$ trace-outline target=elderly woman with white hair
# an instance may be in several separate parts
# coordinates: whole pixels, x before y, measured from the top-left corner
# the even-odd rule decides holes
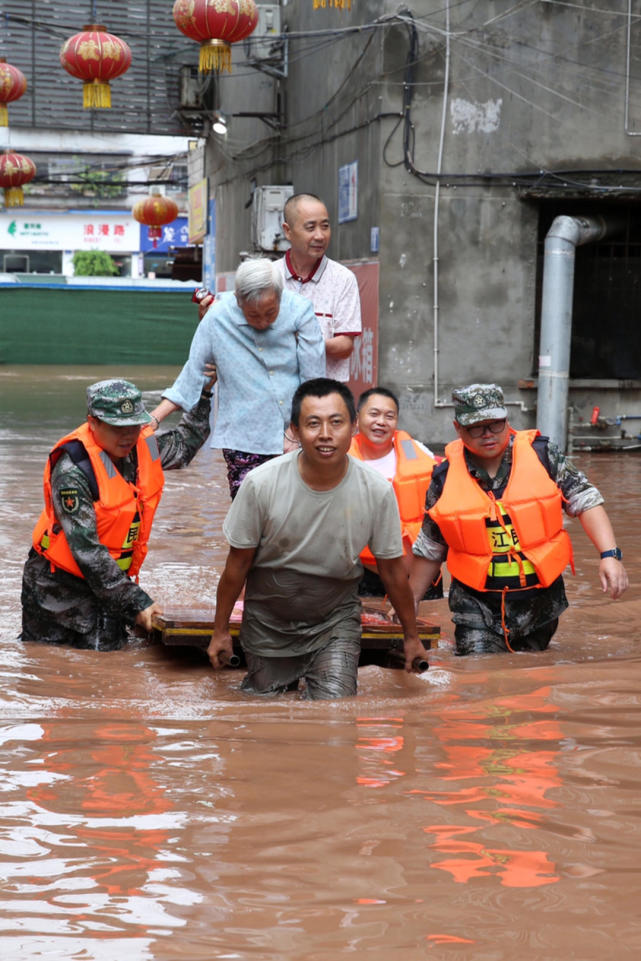
[[[190,410],[197,404],[207,379],[206,366],[215,365],[218,378],[218,408],[210,446],[222,449],[227,466],[230,493],[233,500],[245,473],[295,445],[288,433],[292,396],[301,382],[325,375],[325,354],[323,337],[311,304],[299,295],[283,291],[282,275],[267,258],[245,260],[236,270],[234,291],[219,294],[203,318],[193,337],[188,360],[172,387],[163,392],[163,399],[151,415],[157,424],[175,409]]]

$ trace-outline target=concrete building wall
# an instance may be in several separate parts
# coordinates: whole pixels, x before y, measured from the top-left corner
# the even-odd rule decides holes
[[[623,3],[612,10],[596,0],[576,6],[543,2],[516,6],[508,0],[471,0],[467,3],[414,0],[410,13],[399,13],[398,3],[353,0],[351,11],[313,10],[312,0],[282,4],[283,19],[290,31],[288,76],[278,84],[287,126],[259,146],[223,160],[213,147],[209,171],[224,213],[218,225],[232,221],[233,256],[224,235],[218,237],[219,269],[233,269],[237,249],[247,248],[247,218],[242,210],[250,183],[292,182],[297,190],[313,190],[326,200],[335,226],[330,254],[338,259],[370,257],[371,226],[380,226],[380,293],[379,380],[400,392],[404,426],[418,437],[439,444],[451,437],[450,388],[476,379],[503,383],[516,426],[533,426],[537,392],[522,385],[538,373],[537,299],[541,281],[541,213],[548,204],[592,214],[615,202],[627,219],[629,236],[641,247],[636,211],[640,192],[641,126],[641,28]],[[604,387],[595,380],[574,385],[570,400],[584,418],[591,403],[601,403],[609,415],[641,406],[641,367],[637,378]],[[355,222],[337,225],[337,167],[354,160],[359,162],[359,214]],[[617,336],[615,309],[598,337]],[[345,28],[358,25],[364,29],[349,35]]]

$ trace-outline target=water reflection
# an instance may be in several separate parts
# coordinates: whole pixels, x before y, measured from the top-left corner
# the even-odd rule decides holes
[[[413,793],[444,807],[457,806],[458,814],[446,825],[430,825],[425,828],[426,833],[435,835],[432,849],[452,856],[445,860],[432,862],[432,867],[449,872],[457,883],[466,883],[476,878],[494,876],[506,887],[533,887],[558,882],[556,867],[544,850],[490,847],[492,831],[487,840],[475,840],[479,825],[452,822],[463,812],[468,819],[492,825],[510,825],[529,832],[542,824],[544,812],[558,804],[547,793],[561,784],[558,767],[561,733],[555,714],[557,709],[550,701],[550,687],[544,687],[518,697],[500,697],[490,704],[485,703],[470,709],[469,705],[450,704],[446,712],[440,712],[436,735],[443,746],[444,759],[435,765],[441,780],[453,785],[442,791],[413,789]]]

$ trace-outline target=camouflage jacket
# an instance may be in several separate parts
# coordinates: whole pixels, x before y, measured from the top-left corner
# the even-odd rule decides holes
[[[559,616],[567,606],[563,580],[560,576],[550,587],[533,591],[510,591],[502,612],[501,598],[486,592],[478,592],[454,580],[449,591],[449,603],[454,622],[480,628],[488,628],[500,636],[504,620],[513,637],[522,637]],[[543,437],[538,437],[534,446],[549,474],[563,494],[565,511],[571,516],[576,516],[589,509],[603,503],[602,495],[559,449],[554,443]],[[443,561],[447,555],[447,545],[438,526],[427,513],[441,496],[449,464],[445,461],[435,468],[426,497],[426,512],[421,530],[413,547],[414,554],[433,560]],[[470,473],[485,491],[491,491],[498,500],[504,494],[512,467],[512,437],[495,477],[491,478],[486,471],[472,463],[467,450],[464,455]]]
[[[52,472],[51,484],[55,513],[64,531],[67,541],[85,579],[81,579],[62,571],[51,571],[47,559],[32,550],[25,566],[22,597],[23,607],[47,621],[56,621],[63,632],[65,627],[79,634],[90,634],[95,630],[98,610],[108,615],[108,619],[133,624],[138,613],[152,603],[150,596],[122,571],[98,539],[93,498],[87,477],[65,452],[61,455]],[[184,414],[176,427],[156,434],[163,469],[168,471],[188,465],[209,435],[210,399],[203,397],[194,409]],[[124,479],[133,482],[136,476],[135,457],[131,453],[118,465]],[[68,502],[73,504],[72,513],[67,510],[61,494],[62,490]],[[52,623],[47,629],[47,634],[58,633]]]

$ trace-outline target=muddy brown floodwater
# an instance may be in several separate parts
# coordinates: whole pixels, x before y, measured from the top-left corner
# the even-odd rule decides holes
[[[571,605],[548,652],[456,659],[445,601],[431,605],[444,635],[427,674],[418,677],[370,666],[361,670],[357,698],[336,702],[303,703],[292,694],[273,701],[241,695],[237,670],[215,675],[198,653],[180,654],[141,639],[122,652],[100,654],[19,643],[21,569],[41,502],[41,475],[47,450],[58,437],[82,420],[85,385],[123,372],[152,394],[173,379],[173,368],[0,368],[1,667],[0,956],[9,960],[156,961],[227,959],[242,961],[417,961],[432,958],[453,961],[594,961],[641,958],[641,648],[639,454],[582,455],[576,459],[603,490],[633,584],[625,598],[614,604],[600,594],[595,555],[578,522],[572,522],[577,574],[566,578]],[[229,501],[220,456],[207,448],[186,471],[170,473],[141,582],[164,604],[211,604],[226,549],[220,526]]]

